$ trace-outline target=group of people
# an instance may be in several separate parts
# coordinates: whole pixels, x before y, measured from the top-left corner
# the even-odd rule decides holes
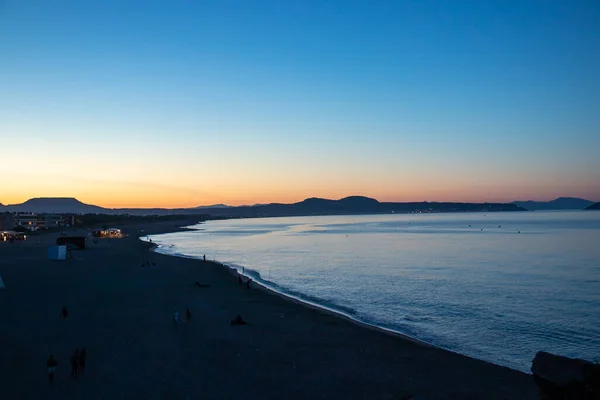
[[[156,266],[156,263],[154,262],[146,261],[141,263],[141,267],[152,266],[150,265],[155,266]]]
[[[80,374],[81,376],[84,372],[86,364],[86,350],[84,346],[80,349],[76,349],[69,359],[71,367],[71,377],[77,379]],[[58,363],[56,359],[52,353],[47,360],[46,365],[47,366],[48,378],[51,385],[53,383],[56,370]],[[59,314],[60,318],[67,318],[69,314],[67,307],[63,305]]]
[[[86,359],[86,350],[84,346],[81,350],[77,349],[76,348],[70,359],[71,369],[71,377],[78,378],[78,374],[83,374],[85,369]]]
[[[175,309],[173,318],[175,326],[176,325],[178,325],[180,321],[179,314],[180,313],[176,310]],[[190,310],[188,309],[190,308],[186,308],[186,319],[188,323],[191,322],[192,319],[192,315]]]
[[[77,379],[79,375],[81,375],[84,373],[86,364],[86,348],[76,349],[70,358],[71,370],[71,377]],[[56,370],[58,363],[56,359],[52,353],[48,359],[46,365],[47,367],[49,383],[51,384],[53,383]]]

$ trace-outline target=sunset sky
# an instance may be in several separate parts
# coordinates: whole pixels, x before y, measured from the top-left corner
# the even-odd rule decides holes
[[[272,202],[291,202],[314,196],[334,198],[360,194],[386,201],[483,201],[548,200],[561,196],[581,197],[600,202],[600,1],[558,1],[365,1],[342,0],[298,1],[94,1],[0,0],[0,203],[18,203],[32,197],[71,197],[100,206],[177,207],[224,203],[233,205]]]

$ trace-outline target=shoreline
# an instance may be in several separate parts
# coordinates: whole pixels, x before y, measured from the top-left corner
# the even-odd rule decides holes
[[[531,375],[532,359],[539,350],[592,361],[595,350],[592,339],[597,336],[593,316],[587,308],[586,297],[593,293],[593,284],[584,279],[593,270],[588,257],[597,253],[589,241],[597,236],[598,220],[585,218],[585,214],[578,210],[545,212],[537,216],[504,216],[495,221],[479,216],[472,220],[435,219],[431,222],[415,223],[413,218],[387,219],[364,218],[350,219],[284,219],[276,221],[211,221],[191,227],[200,231],[152,237],[161,247],[157,250],[163,254],[201,259],[203,253],[253,279],[256,284],[291,301],[330,312],[368,327],[389,331],[432,346],[516,370]],[[570,288],[564,299],[554,299],[549,291],[537,293],[522,289],[527,286]],[[557,243],[546,251],[554,256],[548,264],[534,257],[544,249],[540,247],[542,235]],[[563,282],[557,276],[569,276],[563,262],[572,262],[582,273]],[[576,244],[583,250],[565,259],[556,249],[571,248]],[[371,223],[378,235],[353,236],[355,230],[360,231]],[[462,251],[448,249],[448,260],[443,246],[450,242]],[[569,324],[569,314],[581,321],[577,327]],[[314,226],[333,235],[317,235]],[[479,236],[479,227],[479,223],[490,236]],[[563,222],[573,231],[557,230]],[[502,250],[505,244],[507,249],[523,249],[522,253]],[[434,235],[417,237],[420,230]],[[515,236],[518,227],[525,236]],[[351,240],[344,241],[344,233],[349,234]],[[331,243],[331,249],[321,243]]]
[[[174,257],[195,260],[201,262],[210,263],[224,269],[235,277],[240,276],[245,280],[250,278],[255,289],[258,289],[270,295],[278,297],[295,304],[350,322],[361,328],[383,333],[392,337],[411,342],[417,345],[437,349],[461,356],[466,357],[503,368],[507,368],[513,371],[532,376],[534,375],[529,371],[524,371],[505,365],[498,364],[488,360],[477,358],[410,336],[402,332],[389,328],[384,327],[358,319],[342,311],[287,293],[278,290],[259,280],[254,279],[252,276],[241,273],[238,268],[226,264],[216,259],[203,261],[200,257],[181,254],[171,254],[159,251],[160,245],[156,243],[152,242],[153,247],[148,250],[169,257]],[[189,226],[182,226],[179,230],[155,233],[152,235],[159,235],[194,230]],[[143,237],[137,238],[144,243],[150,243]],[[258,272],[251,269],[251,271]]]
[[[360,320],[342,311],[337,310],[275,289],[260,281],[256,280],[250,276],[239,272],[237,268],[228,265],[215,259],[204,261],[198,257],[181,254],[170,254],[157,251],[161,246],[154,242],[148,242],[141,236],[137,239],[146,244],[151,244],[149,251],[154,252],[163,256],[194,260],[200,262],[211,264],[229,273],[236,279],[238,275],[243,278],[250,279],[257,289],[270,296],[274,296],[292,304],[299,305],[307,309],[315,311],[351,323],[357,327],[386,335],[393,338],[409,342],[422,347],[434,349],[446,352],[471,359],[501,368],[506,368],[512,371],[534,377],[530,371],[523,371],[486,360],[477,358],[448,349],[410,336],[401,332],[388,328],[383,327]],[[151,235],[158,235],[174,233],[193,230],[192,225],[186,225],[172,231],[154,233]],[[204,224],[208,221],[203,221],[194,225]]]
[[[355,318],[348,314],[338,310],[280,291],[273,288],[261,281],[256,280],[250,276],[239,272],[237,268],[228,265],[215,259],[205,261],[205,263],[209,263],[224,269],[236,278],[239,275],[243,280],[250,279],[255,288],[264,292],[270,295],[276,296],[292,303],[300,305],[307,308],[340,318],[363,328],[379,332],[426,347],[434,348],[450,352],[459,355],[472,358],[472,357],[427,342],[392,329],[383,327]],[[152,242],[152,246],[149,250],[168,257],[176,257],[204,262],[203,260],[197,257],[180,254],[169,254],[158,251],[161,246]],[[479,358],[478,360],[502,367],[511,369],[518,372],[524,372],[515,369],[490,362]],[[140,237],[141,242],[150,243]],[[177,233],[175,232],[165,232],[168,233]]]

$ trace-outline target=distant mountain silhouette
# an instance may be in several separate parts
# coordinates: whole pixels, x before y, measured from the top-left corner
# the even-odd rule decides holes
[[[100,207],[83,203],[74,198],[33,198],[23,203],[5,206],[5,211],[16,212],[52,213],[76,213],[80,214],[89,213],[102,213],[107,211],[107,209]]]
[[[587,207],[586,210],[600,210],[600,202],[596,203],[595,203]]]
[[[226,209],[203,209],[204,213],[215,216],[244,217],[267,217],[290,216],[369,214],[379,214],[421,212],[463,212],[492,211],[524,211],[524,209],[512,204],[488,203],[453,203],[419,202],[403,203],[381,202],[371,198],[359,196],[352,196],[337,200],[332,200],[317,198],[310,198],[298,203],[286,204],[274,203],[263,205],[233,207]]]
[[[191,208],[178,208],[174,209],[156,208],[119,208],[111,209],[83,203],[74,198],[35,198],[20,204],[6,206],[3,210],[12,212],[21,211],[44,213],[110,214],[148,215],[199,214],[223,217],[241,218],[246,217],[308,216],[315,215],[385,214],[396,213],[423,212],[458,212],[497,211],[525,211],[514,204],[488,203],[452,203],[420,202],[402,203],[380,202],[371,198],[360,196],[351,196],[338,200],[333,200],[318,198],[309,198],[297,203],[287,204],[276,203],[247,206],[226,206],[221,204]]]
[[[228,208],[233,207],[228,205],[222,204],[215,204],[213,205],[203,206],[199,206],[195,207],[195,209],[199,209],[214,208]]]
[[[546,202],[528,201],[515,201],[511,203],[531,211],[540,210],[573,210],[577,209],[581,210],[589,206],[594,203],[591,201],[579,198],[561,197],[554,200]]]

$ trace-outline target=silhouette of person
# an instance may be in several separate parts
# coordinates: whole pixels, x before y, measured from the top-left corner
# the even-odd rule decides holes
[[[242,315],[237,315],[231,322],[230,320],[230,325],[245,325],[247,324],[246,320],[245,322],[241,316]]]
[[[63,305],[61,309],[61,311],[59,315],[63,318],[66,318],[68,315],[68,311],[67,307]]]
[[[82,375],[84,373],[86,362],[86,350],[84,346],[80,351],[79,354],[78,363],[79,371]]]
[[[70,359],[71,369],[71,377],[73,378],[77,378],[78,372],[79,355],[79,351],[77,348]]]
[[[54,354],[51,354],[46,363],[48,374],[49,383],[52,384],[54,379],[54,375],[56,370],[57,362],[53,355]]]

